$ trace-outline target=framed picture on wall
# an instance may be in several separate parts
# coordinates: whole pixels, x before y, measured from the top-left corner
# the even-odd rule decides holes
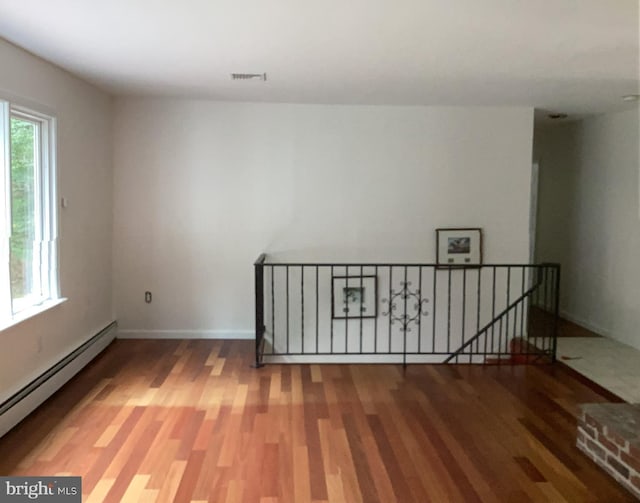
[[[346,319],[375,318],[377,315],[377,277],[372,275],[356,276],[334,276],[332,279],[332,319]]]
[[[443,266],[472,267],[482,265],[482,230],[479,228],[441,228],[436,230],[436,262],[438,266]]]

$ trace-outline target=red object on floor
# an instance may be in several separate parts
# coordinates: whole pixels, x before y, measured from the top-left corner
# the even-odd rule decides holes
[[[509,357],[501,358],[491,357],[493,358],[486,358],[485,363],[488,364],[525,364],[533,362],[539,359],[543,354],[536,346],[530,343],[523,338],[518,337],[510,340],[510,351],[511,355]]]

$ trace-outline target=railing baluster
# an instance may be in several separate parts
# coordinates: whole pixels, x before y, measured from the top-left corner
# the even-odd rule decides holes
[[[527,299],[523,299],[523,302],[521,311],[520,330],[520,335],[524,340],[529,341],[529,334],[527,333],[525,338],[524,321],[525,317],[525,313],[527,313],[527,317],[529,316],[527,306]],[[526,269],[524,265],[522,268],[521,289],[521,295],[523,295],[525,290],[525,285],[526,277],[525,273]]]
[[[392,308],[393,296],[392,281],[393,283],[393,271],[392,266],[389,266],[389,315],[388,320],[389,318],[388,329],[388,353],[392,353],[392,330],[393,312]]]
[[[522,323],[518,323],[518,313],[521,321],[524,317],[524,310],[526,299],[524,299],[517,305],[516,316],[513,329],[513,338],[519,340],[519,346],[521,349],[521,353],[530,353],[530,346],[526,338],[522,335],[518,335],[519,327]]]
[[[421,352],[421,330],[422,322],[421,324],[423,314],[422,311],[423,307],[422,276],[422,266],[418,266],[419,277],[418,292],[418,308],[419,310],[417,323],[418,325],[418,354],[422,353]]]
[[[481,303],[481,283],[482,269],[478,267],[477,272],[478,277],[477,280],[477,322],[476,333],[480,332]],[[476,341],[476,353],[480,353],[479,346],[479,337]],[[485,352],[486,350],[486,335],[485,338]]]
[[[349,339],[348,334],[349,318],[349,314],[348,310],[345,313],[344,327],[345,337],[345,353],[349,353],[349,343],[348,345]],[[347,264],[345,271],[345,277],[346,275],[345,283],[345,287],[347,294],[347,296],[343,295],[346,304],[346,302],[348,297],[349,279],[349,267]],[[345,305],[345,309],[348,309],[346,306]]]
[[[435,344],[436,336],[436,326],[437,304],[437,274],[438,270],[437,266],[432,266],[433,276],[433,285],[432,318],[432,326],[433,324],[432,333],[432,347],[431,352],[434,353],[436,352],[436,342]]]
[[[503,353],[502,348],[502,341],[503,323],[504,317],[501,317],[499,322],[498,339],[498,363],[501,364],[502,362],[502,357]],[[508,312],[507,315],[508,317]],[[505,336],[506,338],[506,333]]]
[[[523,317],[524,309],[524,305],[525,299],[522,299],[516,306],[514,319],[513,326],[513,331],[512,338],[518,340],[520,348],[520,353],[529,353],[529,347],[524,337],[520,331],[520,335],[518,335]],[[514,280],[517,274],[514,270]],[[522,291],[520,295],[522,295]]]
[[[492,294],[492,319],[495,319],[495,314],[496,292],[496,266],[493,266],[493,271]],[[492,324],[491,331],[491,345],[490,349],[493,353],[495,349],[494,332],[494,327]],[[486,354],[485,357],[486,359]]]
[[[550,347],[549,346],[549,317],[548,300],[547,293],[549,281],[548,278],[548,274],[549,272],[546,266],[543,266],[543,276],[544,280],[543,287],[543,293],[544,297],[543,300],[545,320],[545,350],[549,351]]]
[[[408,319],[407,309],[408,291],[408,268],[405,264],[404,269],[404,287],[403,318],[403,366],[407,367],[406,366],[406,347],[407,341]]]
[[[274,281],[275,269],[273,265],[271,267],[271,310],[272,332],[272,341],[271,354],[275,354],[276,350],[276,346],[275,341],[276,337],[275,328],[275,294]]]
[[[304,355],[305,351],[304,342],[305,342],[304,307],[304,264],[301,268],[301,351]]]
[[[335,266],[331,265],[330,273],[331,273],[330,283],[331,287],[331,311],[333,315],[335,307],[335,303],[334,280],[334,267]],[[332,315],[330,325],[330,353],[333,354],[333,350],[334,344],[333,342],[334,338],[334,316]]]
[[[553,348],[555,344],[555,339],[556,319],[555,315],[556,307],[556,292],[558,275],[559,271],[554,267],[550,263],[548,266],[552,274],[552,282],[550,286],[550,312],[551,316],[550,337],[550,351],[553,352]]]
[[[288,354],[290,352],[290,348],[289,319],[290,310],[289,301],[289,264],[286,267],[286,350]]]
[[[315,309],[316,341],[315,348],[316,355],[319,351],[319,266],[315,265]]]
[[[462,288],[463,293],[462,298],[462,332],[461,336],[462,344],[463,346],[465,342],[466,318],[466,279],[467,269],[466,267],[463,269]]]
[[[519,308],[519,304],[515,304],[513,310],[512,316],[510,316],[510,322],[508,326],[509,328],[507,332],[508,346],[507,352],[511,354],[516,346],[516,329],[518,317]],[[520,340],[517,345],[521,347],[522,345]],[[519,351],[522,352],[522,349]]]
[[[451,287],[452,269],[450,266],[448,269],[448,289],[447,312],[447,340],[446,349],[447,353],[450,353],[451,317]]]
[[[374,320],[374,353],[378,353],[378,316],[376,316]],[[376,264],[375,269],[375,276],[377,279],[378,275],[378,267]],[[376,286],[376,290],[374,298],[375,298],[376,302],[378,302],[377,295],[377,284]],[[377,313],[378,311],[378,307],[376,304],[375,309]]]
[[[509,306],[510,304],[510,298],[511,276],[511,268],[509,265],[507,268],[507,298],[506,305]],[[510,313],[507,313],[505,323],[505,349],[508,350],[510,342],[508,339],[509,333],[509,327]]]
[[[359,353],[362,354],[363,352],[363,317],[364,311],[363,313],[364,298],[363,293],[364,295],[363,282],[363,267],[361,264],[360,269],[360,302],[359,325]],[[371,295],[371,292],[368,293]]]
[[[484,331],[484,335],[483,337],[484,341],[483,356],[485,362],[486,362],[488,347],[489,335],[488,330],[486,331]]]
[[[535,291],[535,299],[533,303],[539,318],[537,326],[533,326],[534,329],[536,329],[536,335],[538,338],[540,331],[543,338],[544,337],[544,317],[543,319],[544,312],[540,306],[540,291],[542,287],[542,270],[540,267],[536,267],[535,270],[536,283],[538,285]],[[545,345],[544,338],[541,342],[543,352],[545,349]]]

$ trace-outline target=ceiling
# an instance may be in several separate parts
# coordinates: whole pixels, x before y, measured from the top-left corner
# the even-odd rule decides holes
[[[316,3],[303,0],[0,0],[0,36],[116,95],[184,96],[222,100],[354,104],[432,105],[519,105],[572,114],[590,114],[625,108],[620,96],[640,93],[639,28],[640,23],[639,0],[324,0]],[[231,72],[268,73],[267,82],[231,81]]]

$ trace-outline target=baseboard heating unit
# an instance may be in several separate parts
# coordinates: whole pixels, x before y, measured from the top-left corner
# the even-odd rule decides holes
[[[60,388],[100,353],[115,339],[117,324],[115,320],[90,339],[84,343],[9,398],[0,405],[0,438],[21,421]]]

